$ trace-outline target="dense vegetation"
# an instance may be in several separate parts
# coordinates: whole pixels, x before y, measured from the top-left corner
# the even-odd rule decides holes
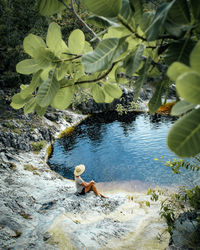
[[[114,98],[119,98],[122,93],[118,83],[132,81],[135,89],[135,100],[137,100],[142,87],[149,77],[153,78],[156,89],[154,94],[149,103],[150,113],[154,113],[162,104],[161,97],[166,89],[175,81],[178,94],[181,98],[172,111],[173,115],[184,115],[171,129],[168,138],[168,147],[178,155],[190,157],[200,152],[200,111],[195,107],[200,103],[199,94],[200,90],[199,85],[199,63],[198,59],[200,52],[199,31],[200,9],[197,1],[175,0],[163,3],[154,10],[145,9],[145,5],[140,0],[113,0],[108,4],[107,0],[101,1],[84,0],[83,5],[94,14],[87,20],[103,30],[97,36],[77,14],[75,8],[74,1],[60,1],[42,0],[37,2],[41,14],[49,16],[64,9],[71,10],[88,30],[93,34],[94,38],[99,41],[95,48],[86,40],[83,32],[79,29],[75,29],[68,38],[67,43],[63,40],[60,27],[56,22],[52,22],[49,26],[45,42],[41,37],[31,34],[24,39],[24,50],[32,58],[24,60],[17,64],[17,72],[27,75],[33,74],[31,85],[21,85],[21,92],[13,97],[12,106],[17,109],[23,107],[26,114],[35,111],[40,115],[44,114],[49,105],[55,108],[64,109],[70,105],[74,95],[80,88],[89,91],[96,102],[112,102]],[[126,80],[122,76],[126,76]]]
[[[104,102],[109,103],[122,95],[120,84],[131,83],[135,90],[135,101],[136,101],[143,85],[149,81],[154,84],[155,92],[149,103],[149,110],[151,114],[155,113],[162,103],[162,96],[167,94],[171,85],[175,83],[179,100],[172,110],[172,114],[181,117],[172,127],[168,136],[168,147],[179,156],[189,157],[197,155],[200,151],[200,60],[200,5],[198,0],[145,1],[137,0],[85,0],[81,1],[67,0],[37,0],[35,8],[39,10],[41,15],[48,17],[49,25],[45,40],[44,38],[45,21],[33,8],[23,7],[30,3],[34,5],[34,1],[25,1],[23,6],[16,0],[3,2],[0,31],[3,37],[0,48],[3,55],[1,63],[1,78],[5,82],[13,83],[19,75],[15,73],[14,66],[17,61],[23,60],[16,65],[17,72],[28,77],[32,75],[30,84],[22,84],[20,93],[13,96],[11,106],[16,109],[24,108],[25,113],[37,112],[40,116],[44,114],[48,106],[65,110],[72,102],[74,95],[81,90],[85,90],[93,97],[95,101],[100,103]],[[194,209],[199,209],[199,187],[195,187],[193,190],[187,191],[185,196]],[[22,35],[26,37],[23,42],[24,51],[28,55],[25,60],[21,48]],[[87,14],[83,13],[82,8],[87,9],[91,14],[86,20]],[[166,209],[164,216],[174,215]],[[14,14],[11,7],[14,2],[16,5]],[[183,166],[178,161],[171,166]],[[77,22],[72,25],[72,18],[76,18]],[[32,18],[30,22],[25,22],[26,18]],[[5,11],[8,6],[11,13]],[[23,29],[23,35],[18,31]],[[41,31],[39,27],[44,27]]]

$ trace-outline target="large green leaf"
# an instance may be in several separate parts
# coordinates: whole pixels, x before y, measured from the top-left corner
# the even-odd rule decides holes
[[[187,2],[187,0],[176,0],[173,4],[169,11],[168,16],[169,19],[174,21],[175,23],[182,24],[188,24],[190,21],[190,15],[189,8]]]
[[[166,20],[165,24],[164,25],[165,30],[171,35],[178,38],[183,37],[184,34],[188,28],[188,26],[180,24],[178,24],[170,20]]]
[[[193,109],[196,105],[189,103],[183,100],[182,100],[178,102],[172,107],[171,114],[171,115],[175,116],[179,116],[189,111],[191,111],[191,109]]]
[[[65,77],[63,76],[65,76],[69,73],[70,65],[68,62],[64,62],[60,63],[56,69],[56,77],[58,81],[59,81]]]
[[[53,62],[57,60],[57,56],[56,58],[55,56],[51,50],[47,48],[42,48],[38,49],[38,55],[34,57],[34,59],[38,64],[41,68],[46,68],[52,66]]]
[[[24,107],[24,112],[25,114],[29,114],[29,113],[33,112],[37,104],[36,105],[36,100],[34,96],[33,98],[29,100],[29,101]]]
[[[75,92],[74,86],[70,87],[62,88],[60,88],[55,96],[51,105],[55,108],[57,108],[63,110],[67,108],[72,102],[73,97]]]
[[[134,97],[134,101],[138,101],[137,100],[140,94],[140,91],[145,82],[147,78],[147,76],[148,70],[150,66],[152,61],[150,57],[146,60],[146,61],[139,73],[139,76],[135,83],[135,90]]]
[[[182,63],[177,62],[173,62],[175,63],[172,63],[168,69],[167,74],[170,78],[171,80],[176,81],[176,80],[180,75],[186,73],[184,72],[189,72],[194,71],[191,68]]]
[[[38,115],[43,116],[45,113],[47,109],[47,107],[42,107],[37,104],[35,108],[35,112],[36,111]]]
[[[87,22],[88,23],[96,26],[100,28],[107,28],[111,26],[115,26],[119,25],[115,22],[102,16],[90,15],[92,16],[88,17]]]
[[[183,63],[189,66],[189,58],[190,54],[193,49],[195,45],[195,43],[193,40],[189,39],[182,39],[171,43],[170,44],[164,56],[164,59],[167,65],[171,65],[173,62],[178,61]]]
[[[196,104],[200,104],[200,74],[199,74],[195,72],[186,72],[178,77],[176,81],[176,88],[180,96],[185,100],[191,103]]]
[[[23,46],[26,53],[33,57],[38,56],[38,50],[41,48],[46,48],[46,44],[45,43],[42,39],[41,37],[31,34],[30,34],[26,37],[25,38],[23,42]]]
[[[78,55],[82,53],[84,49],[85,45],[85,38],[84,33],[79,29],[77,29],[72,32],[71,33],[68,40],[68,46],[69,50],[72,54],[76,54]]]
[[[148,40],[151,41],[156,40],[160,34],[161,32],[167,17],[168,12],[172,6],[175,1],[175,0],[171,1],[173,2],[167,3],[163,3],[157,10],[151,24],[147,30],[146,31],[146,35]]]
[[[111,66],[113,57],[116,49],[117,49],[119,41],[119,39],[117,38],[108,38],[99,43],[99,44],[95,50],[91,52],[85,54],[82,58],[82,62],[86,72],[89,73],[95,72],[102,71],[106,69],[110,66]]]
[[[61,32],[60,27],[57,23],[53,22],[49,25],[47,36],[46,39],[47,46],[57,55],[57,54],[59,55],[62,51],[62,42],[63,44],[62,36]]]
[[[117,85],[115,84],[105,83],[103,88],[104,92],[105,92],[110,96],[114,98],[120,98],[122,94],[122,92],[121,88]]]
[[[130,4],[130,7],[131,5],[133,12],[134,10],[134,15],[136,23],[139,24],[141,23],[143,14],[144,13],[143,10],[143,4],[141,0],[129,0]]]
[[[37,0],[37,1],[39,8],[40,14],[45,15],[43,16],[48,16],[52,15],[56,13],[58,13],[66,8],[61,2],[58,1],[60,0]],[[63,0],[64,3],[68,5],[69,4],[69,0]]]
[[[154,16],[153,12],[149,11],[145,11],[147,12],[144,12],[142,18],[140,22],[140,27],[142,30],[142,31],[146,32],[146,31],[150,25]]]
[[[84,0],[82,1],[86,8],[87,8],[92,12],[97,15],[107,17],[113,17],[117,16],[120,10],[122,5],[122,1],[120,0]]]
[[[23,107],[31,98],[32,96],[30,95],[24,99],[22,97],[21,93],[19,93],[15,94],[12,98],[12,101],[10,105],[15,109],[19,109]]]
[[[123,19],[127,21],[131,21],[133,12],[132,13],[131,7],[129,1],[130,0],[122,0],[122,5],[119,15],[120,13],[120,15]]]
[[[16,65],[16,71],[19,73],[27,75],[37,72],[40,68],[40,66],[32,59],[26,59],[20,62]]]
[[[200,59],[199,61],[200,57],[200,41],[198,41],[191,53],[190,56],[190,64],[192,68],[193,69],[197,71],[199,74],[200,72]]]
[[[51,103],[57,92],[59,88],[59,82],[57,81],[55,76],[54,73],[53,73],[50,79],[49,77],[46,81],[43,82],[39,88],[36,99],[37,104],[41,106],[42,107],[46,107]]]
[[[102,87],[97,83],[98,84],[93,84],[92,88],[91,89],[91,93],[95,102],[100,103],[104,103],[105,99],[105,94]]]
[[[182,157],[190,157],[194,156],[200,152],[200,110],[198,109],[194,110],[181,118],[172,126],[168,134],[168,137],[167,142],[170,149],[179,156]]]
[[[29,85],[21,91],[21,95],[22,99],[25,99],[32,94],[41,83],[41,79],[40,77],[41,71],[38,71],[38,72],[34,74],[32,79],[30,85]]]
[[[165,85],[165,81],[162,82],[157,84],[156,90],[154,94],[150,100],[148,104],[149,108],[150,114],[154,114],[159,108],[162,104],[162,97],[163,89]]]
[[[191,10],[193,14],[193,16],[196,20],[198,23],[200,19],[200,6],[199,1],[195,0],[190,0],[191,4]]]
[[[132,76],[137,70],[139,67],[142,60],[142,55],[145,47],[144,44],[140,44],[137,49],[137,50],[131,53],[127,58],[125,62],[126,73],[128,76]]]

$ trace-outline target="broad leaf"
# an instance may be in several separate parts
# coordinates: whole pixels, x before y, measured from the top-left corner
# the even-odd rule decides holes
[[[192,70],[192,69],[184,64],[178,62],[174,62],[168,69],[167,74],[170,78],[171,80],[176,81],[176,80],[180,75],[185,73],[186,72],[191,72]]]
[[[176,0],[173,4],[173,5],[170,9],[168,16],[170,19],[171,20],[178,24],[186,24],[190,23],[190,15],[189,8],[187,2],[187,0]]]
[[[86,72],[89,73],[95,72],[102,71],[106,69],[111,66],[114,53],[118,46],[119,39],[117,38],[108,38],[99,43],[99,44],[95,50],[86,54],[82,57],[82,62]]]
[[[175,0],[171,1],[173,2],[167,3],[163,3],[157,10],[150,26],[146,31],[147,39],[150,41],[156,40],[160,34],[164,25],[165,21],[167,17],[168,12],[172,6],[175,1]]]
[[[193,15],[197,22],[199,22],[200,16],[200,5],[198,1],[196,0],[190,0],[191,4],[191,8]]]
[[[136,23],[139,24],[141,23],[143,14],[144,13],[143,10],[143,4],[141,0],[129,0],[130,4],[130,7],[131,5],[133,12],[134,10],[134,15]]]
[[[40,66],[32,59],[26,59],[20,62],[16,65],[16,71],[19,73],[27,75],[37,72],[40,68]]]
[[[120,14],[121,17],[125,20],[129,22],[130,22],[132,18],[132,13],[133,15],[131,8],[129,1],[130,0],[122,0],[122,6],[119,14]]]
[[[169,65],[176,61],[182,62],[183,63],[189,66],[189,56],[195,45],[195,43],[193,40],[187,39],[181,39],[181,40],[171,43],[168,48],[164,56],[164,59],[167,65]]]
[[[144,12],[142,18],[140,22],[140,27],[142,30],[142,31],[146,32],[146,31],[150,25],[151,21],[152,23],[153,16],[154,18],[153,12],[147,11],[149,12]]]
[[[122,5],[122,1],[120,0],[84,0],[82,1],[86,8],[88,8],[88,10],[97,15],[107,17],[116,17],[118,14],[120,10]]]
[[[24,112],[25,114],[29,114],[29,113],[33,112],[37,104],[36,105],[36,101],[34,97],[33,98],[29,100],[29,101],[24,107]]]
[[[191,103],[196,104],[200,104],[200,74],[199,74],[195,72],[186,72],[178,77],[176,83],[176,88],[180,96],[185,100]]]
[[[41,68],[45,68],[50,67],[53,63],[53,62],[57,60],[57,59],[51,50],[47,48],[41,48],[39,49],[38,50],[38,55],[34,57],[34,59],[38,64]]]
[[[183,36],[185,32],[188,28],[188,26],[180,24],[178,24],[174,22],[173,22],[170,20],[166,20],[165,24],[164,25],[165,30],[170,34],[175,37],[179,38]]]
[[[24,99],[22,98],[21,93],[17,93],[19,94],[15,94],[12,98],[12,101],[10,105],[15,109],[19,109],[23,107],[31,98],[32,96],[30,95],[26,98]]]
[[[193,69],[197,71],[199,74],[200,72],[200,59],[199,61],[200,57],[200,41],[198,41],[191,53],[190,56],[190,64],[192,68]]]
[[[137,100],[140,94],[140,91],[145,82],[147,78],[147,73],[152,61],[150,57],[146,60],[146,61],[139,73],[140,74],[138,78],[135,83],[135,88],[134,101],[138,101]]]
[[[37,104],[35,108],[36,113],[41,116],[42,116],[46,113],[47,107],[42,107]]]
[[[49,25],[49,26],[47,35],[46,40],[47,45],[54,53],[59,55],[62,51],[62,45],[63,43],[62,36],[61,32],[60,27],[57,23],[54,22]]]
[[[94,25],[97,27],[102,28],[107,28],[111,26],[117,26],[118,24],[102,16],[97,16],[93,15],[91,16],[87,19],[87,23]]]
[[[106,103],[110,103],[113,102],[114,98],[108,94],[106,94],[108,93],[104,91],[105,98],[104,102]]]
[[[103,88],[104,92],[105,92],[110,96],[114,98],[118,98],[117,99],[121,97],[122,93],[122,92],[121,88],[117,85],[115,84],[105,83]]]
[[[171,115],[175,116],[179,116],[189,111],[191,111],[191,109],[195,108],[196,105],[189,103],[183,100],[178,102],[172,107],[171,114]]]
[[[62,62],[61,65],[60,63],[56,69],[56,77],[58,81],[59,81],[65,77],[63,76],[66,76],[69,72],[70,66],[68,62]]]
[[[200,110],[198,109],[187,114],[178,120],[171,128],[168,134],[168,137],[167,142],[170,149],[179,156],[182,157],[190,157],[194,156],[200,152]]]
[[[29,34],[24,40],[23,45],[25,52],[34,58],[36,56],[38,56],[38,50],[41,48],[46,48],[46,45],[44,41],[43,41],[41,37],[31,34]]]
[[[51,103],[59,88],[59,84],[57,80],[56,79],[54,74],[52,74],[51,78],[49,78],[41,84],[40,88],[39,88],[36,99],[37,104],[41,106],[42,107],[46,107]]]
[[[102,87],[97,83],[98,84],[93,84],[92,88],[91,89],[91,93],[95,102],[100,103],[104,103],[105,99],[105,95]]]
[[[77,29],[72,32],[71,33],[68,40],[68,46],[69,50],[72,54],[76,54],[78,55],[82,54],[83,51],[85,46],[85,38],[84,34],[81,30]]]
[[[60,88],[55,96],[51,105],[52,106],[55,108],[57,108],[63,110],[67,108],[72,102],[72,101],[75,91],[74,87],[72,86],[73,87]]]
[[[150,100],[148,104],[149,108],[150,114],[154,114],[160,107],[162,104],[162,99],[163,87],[165,86],[165,82],[164,81],[162,82],[157,84],[156,90],[153,96]]]
[[[35,91],[37,87],[41,84],[41,79],[40,77],[41,71],[38,71],[38,72],[34,74],[32,79],[30,85],[29,84],[26,88],[22,89],[21,93],[21,97],[24,99],[25,99]]]
[[[125,62],[126,73],[128,76],[132,76],[137,70],[139,67],[142,60],[142,55],[145,47],[144,44],[140,44],[136,51],[135,51],[128,56]]]
[[[45,15],[43,16],[48,16],[52,15],[56,13],[58,13],[66,8],[59,0],[37,0],[37,1],[39,8],[40,14]],[[64,3],[68,5],[69,3],[69,1],[67,0],[63,0]]]

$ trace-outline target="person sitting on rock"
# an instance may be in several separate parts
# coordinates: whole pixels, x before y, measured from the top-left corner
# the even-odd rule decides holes
[[[74,171],[75,181],[77,192],[79,195],[83,195],[87,193],[88,192],[92,191],[96,194],[94,195],[101,197],[106,198],[105,196],[100,193],[97,189],[93,180],[88,183],[84,181],[83,180],[80,176],[82,175],[85,170],[85,166],[83,164],[79,164],[81,165],[76,166]]]

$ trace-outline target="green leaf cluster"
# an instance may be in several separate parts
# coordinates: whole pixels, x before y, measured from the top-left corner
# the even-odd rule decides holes
[[[135,0],[82,0],[83,6],[93,14],[89,19],[92,24],[105,29],[97,35],[100,40],[94,48],[86,41],[83,32],[78,29],[71,33],[66,44],[62,38],[60,27],[55,23],[51,23],[48,30],[46,41],[37,36],[30,34],[24,40],[24,50],[31,58],[20,62],[16,67],[18,72],[26,75],[33,74],[33,78],[29,86],[13,97],[12,106],[16,108],[24,107],[25,112],[29,113],[35,110],[39,114],[43,114],[49,105],[57,108],[64,109],[68,107],[72,101],[74,94],[81,88],[91,94],[96,102],[110,102],[115,98],[119,98],[122,93],[117,83],[132,83],[136,94],[134,100],[136,102],[144,85],[152,78],[155,91],[149,103],[149,110],[151,114],[155,113],[161,104],[165,92],[165,100],[170,86],[175,80],[178,95],[183,99],[172,109],[172,114],[181,115],[192,110],[175,123],[168,136],[168,147],[178,155],[190,157],[200,152],[199,109],[197,108],[199,104],[199,50],[200,26],[199,22],[200,16],[200,9],[194,0],[174,0],[163,2],[154,10],[146,9],[143,1]],[[63,5],[60,0],[43,0],[38,2],[40,12],[44,15],[50,15],[60,12],[66,6],[70,6],[69,1],[65,0]],[[168,78],[165,71],[169,65]]]
[[[178,62],[173,63],[169,68],[167,73],[170,78],[176,82],[176,89],[182,100],[175,105],[172,110],[172,115],[181,115],[185,114],[179,121],[174,124],[170,131],[168,135],[168,145],[177,155],[182,156],[194,156],[200,152],[200,143],[199,145],[200,137],[200,109],[195,106],[200,104],[200,65],[199,61],[200,53],[200,41],[196,43],[196,45],[190,55],[190,67]]]
[[[32,59],[26,59],[18,63],[16,67],[17,72],[28,75],[33,73],[33,76],[30,84],[25,86],[21,90],[21,92],[13,96],[11,106],[17,109],[24,107],[24,113],[30,113],[36,111],[39,115],[43,115],[49,105],[53,106],[55,108],[65,109],[71,104],[76,88],[74,84],[76,80],[80,78],[84,73],[83,67],[81,65],[80,60],[81,54],[88,50],[88,45],[85,40],[84,33],[80,30],[75,30],[70,34],[67,45],[62,38],[61,31],[59,25],[54,22],[49,25],[49,26],[46,38],[46,43],[41,37],[31,34],[29,34],[24,40],[23,46],[25,51]],[[77,37],[79,41],[77,44]]]

